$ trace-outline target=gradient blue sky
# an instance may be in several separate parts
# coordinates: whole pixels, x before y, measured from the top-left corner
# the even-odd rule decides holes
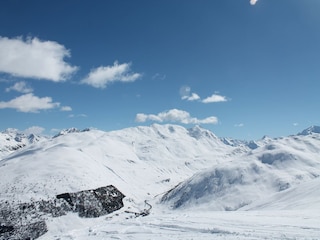
[[[254,3],[249,0],[109,0],[81,1],[5,0],[0,2],[0,130],[15,128],[22,130],[30,128],[50,134],[64,128],[75,127],[79,128],[94,127],[106,131],[141,125],[149,125],[153,123],[174,123],[189,127],[197,124],[211,130],[218,136],[245,139],[257,139],[265,135],[276,137],[293,134],[311,125],[320,125],[320,0],[259,0]]]

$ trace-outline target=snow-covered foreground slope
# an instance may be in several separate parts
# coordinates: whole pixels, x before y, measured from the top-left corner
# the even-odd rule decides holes
[[[221,140],[209,131],[198,127],[188,129],[173,125],[153,125],[149,127],[139,127],[110,132],[96,130],[76,131],[66,131],[53,138],[28,145],[0,158],[0,201],[28,202],[32,199],[44,199],[66,192],[74,192],[113,184],[126,196],[123,209],[103,217],[92,219],[84,219],[73,213],[57,218],[48,218],[47,223],[49,231],[40,239],[273,239],[319,239],[320,225],[320,134],[311,128],[300,135],[274,139],[266,137],[248,146],[241,141]],[[153,205],[149,216],[136,218],[132,213],[148,208],[148,204]]]
[[[118,239],[127,240],[131,239],[148,240],[164,240],[162,239],[187,240],[195,239],[208,240],[215,239],[219,240],[226,239],[233,240],[237,239],[256,240],[264,239],[277,240],[282,240],[303,239],[314,240],[319,239],[320,225],[320,215],[318,211],[303,211],[299,210],[293,211],[216,211],[212,212],[208,211],[192,211],[188,210],[172,211],[162,210],[164,211],[153,211],[149,216],[145,217],[125,219],[121,214],[98,219],[81,219],[76,216],[71,214],[63,217],[51,220],[48,224],[51,231],[38,239],[44,240],[49,239],[71,240],[69,239],[84,240]]]

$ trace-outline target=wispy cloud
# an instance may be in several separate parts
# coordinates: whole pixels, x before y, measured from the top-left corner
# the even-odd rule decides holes
[[[295,127],[299,125],[299,123],[295,122],[294,124],[293,122],[293,126],[295,126]]]
[[[104,88],[109,84],[115,82],[133,82],[135,81],[142,76],[140,73],[135,73],[131,71],[131,63],[126,63],[120,64],[116,61],[113,66],[102,66],[91,70],[87,77],[85,78],[81,81],[82,83],[90,85],[96,88]]]
[[[166,75],[164,74],[157,73],[153,75],[152,78],[154,80],[165,80],[166,79]]]
[[[200,96],[196,93],[192,93],[191,90],[192,89],[188,86],[182,86],[179,91],[180,95],[182,100],[193,101],[195,101],[200,100]]]
[[[228,101],[227,97],[221,95],[215,94],[212,95],[202,100],[203,103],[213,103],[220,102],[224,102]]]
[[[67,117],[72,118],[84,117],[88,117],[87,116],[86,114],[80,114],[74,115],[76,114],[71,114]]]
[[[258,0],[250,0],[250,4],[253,5],[255,5],[256,4]]]
[[[9,83],[10,81],[8,79],[2,78],[0,76],[0,84],[1,82],[5,83]]]
[[[191,87],[185,85],[180,88],[179,93],[181,97],[182,100],[193,101],[199,101],[203,103],[208,103],[225,102],[229,100],[226,96],[224,96],[220,95],[216,93],[204,99],[201,99],[201,98],[197,93],[191,92]]]
[[[30,127],[22,132],[26,133],[24,134],[34,134],[38,135],[42,134],[45,130],[43,127],[37,126],[33,126],[31,127]]]
[[[28,93],[23,95],[6,102],[1,100],[0,105],[0,109],[2,109],[9,108],[14,109],[20,112],[28,112],[37,113],[41,110],[46,110],[56,108],[60,106],[60,102],[53,102],[51,97],[44,97],[42,98],[35,96],[31,93]]]
[[[36,38],[27,38],[25,41],[22,37],[14,38],[0,37],[0,71],[15,76],[20,77],[40,79],[50,80],[56,82],[63,81],[69,78],[78,68],[69,64],[63,60],[66,57],[70,57],[70,52],[62,45],[53,41],[43,41]]]
[[[184,100],[191,101],[195,101],[200,99],[200,96],[198,94],[194,93],[193,93],[189,96],[183,96],[182,99]]]
[[[144,122],[148,121],[163,122],[176,122],[184,124],[217,124],[218,122],[218,118],[214,116],[208,117],[204,119],[200,119],[193,117],[190,116],[190,113],[182,110],[176,109],[172,109],[167,111],[161,112],[155,115],[156,114],[150,114],[138,113],[136,116],[136,122]]]
[[[63,106],[59,109],[62,111],[72,111],[72,108],[69,106]]]
[[[238,123],[240,124],[235,124],[234,127],[244,127],[244,124],[242,123]]]
[[[14,85],[8,88],[6,88],[6,92],[15,91],[22,93],[29,93],[33,92],[33,89],[29,86],[28,86],[26,82],[22,81],[15,83]]]

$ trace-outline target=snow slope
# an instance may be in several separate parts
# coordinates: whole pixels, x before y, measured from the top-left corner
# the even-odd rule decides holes
[[[314,184],[312,181],[320,176],[320,134],[315,135],[299,136],[293,136],[277,139],[267,141],[265,145],[258,148],[240,157],[236,156],[232,161],[224,162],[209,169],[199,172],[170,191],[163,197],[162,201],[169,204],[172,208],[201,207],[213,210],[236,210],[253,203],[267,198],[279,192],[296,187],[303,183],[310,184]],[[319,191],[316,198],[320,199]]]
[[[113,132],[106,132],[95,130],[81,132],[77,131],[72,131],[66,134],[61,134],[45,142],[36,143],[8,156],[0,161],[0,172],[1,180],[0,184],[1,198],[17,199],[44,198],[65,192],[71,192],[113,184],[129,198],[142,202],[146,197],[161,194],[196,172],[223,161],[228,161],[230,155],[243,151],[243,149],[228,146],[223,143],[213,134],[206,130],[197,127],[188,130],[180,126],[166,125],[153,125],[149,127],[143,127],[131,128]]]
[[[264,211],[193,211],[189,210],[169,211],[161,209],[161,211],[153,211],[151,215],[143,218],[124,218],[121,214],[99,219],[81,219],[74,215],[70,215],[55,219],[48,223],[50,231],[39,239],[42,240],[53,239],[68,240],[72,239],[81,240],[87,240],[116,239],[127,240],[131,239],[146,240],[161,240],[165,239],[184,240],[198,239],[205,240],[217,239],[218,240],[233,240],[237,239],[254,240],[266,239],[275,240],[290,240],[295,239],[314,240],[319,239],[320,225],[320,216],[317,210],[309,211],[303,211],[299,210],[293,211],[278,211],[274,210]]]
[[[320,211],[320,178],[315,178],[315,179],[308,181],[302,183],[296,186],[292,187],[280,192],[277,192],[267,197],[261,201],[257,201],[241,209],[242,210],[251,210],[249,211],[256,210],[270,210],[268,209],[277,210],[309,210]]]
[[[242,141],[220,139],[209,131],[197,126],[189,130],[177,125],[155,125],[148,127],[138,127],[109,132],[92,129],[84,131],[69,129],[52,138],[30,144],[12,153],[7,152],[0,161],[0,200],[27,202],[31,199],[41,199],[51,197],[57,194],[95,188],[112,184],[126,195],[124,208],[110,215],[94,219],[83,219],[73,214],[47,220],[49,232],[39,239],[213,239],[318,239],[320,230],[320,194],[319,190],[320,178],[320,135],[311,129],[305,134],[274,139],[266,137],[254,143],[253,147]],[[145,199],[153,206],[150,216],[134,218],[130,211],[138,211],[145,208]]]

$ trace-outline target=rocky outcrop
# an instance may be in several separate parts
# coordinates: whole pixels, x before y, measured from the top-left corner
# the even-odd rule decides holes
[[[44,220],[41,220],[41,221],[30,223],[24,225],[14,226],[0,226],[0,239],[28,239],[35,239],[41,236],[47,232],[47,228],[46,224]]]
[[[123,203],[122,200],[125,196],[117,189],[111,185],[110,186],[102,187],[97,189],[91,190],[87,190],[74,193],[65,193],[57,195],[57,199],[63,199],[69,204],[73,211],[78,212],[80,217],[98,217],[110,213],[119,209],[123,207]]]
[[[80,217],[90,218],[102,216],[118,210],[123,207],[123,199],[125,196],[118,189],[111,185],[108,186],[89,190],[80,191],[73,193],[65,193],[57,195],[55,199],[47,200],[34,201],[27,203],[20,203],[0,202],[0,240],[9,239],[35,239],[47,232],[46,220],[50,217],[57,217],[65,215],[69,212],[77,212]]]

